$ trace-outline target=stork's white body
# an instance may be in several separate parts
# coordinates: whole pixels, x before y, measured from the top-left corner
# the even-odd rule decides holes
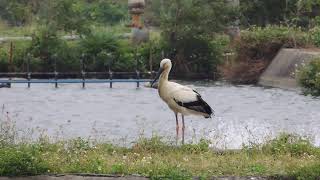
[[[192,89],[186,86],[184,86],[174,82],[166,81],[159,85],[158,89],[159,95],[164,102],[166,102],[170,109],[176,113],[179,113],[186,116],[189,115],[193,115],[208,116],[208,114],[185,108],[185,107],[178,105],[176,101],[183,102],[192,102],[197,101],[197,96],[200,94],[198,94]]]
[[[161,98],[169,107],[175,114],[176,118],[176,123],[177,139],[179,135],[178,113],[182,114],[182,125],[183,123],[182,130],[183,132],[182,137],[182,141],[184,144],[184,131],[185,127],[184,122],[184,116],[193,114],[194,115],[198,115],[203,116],[208,119],[213,113],[213,111],[209,105],[204,101],[199,93],[192,89],[186,86],[181,85],[177,83],[168,81],[168,77],[172,66],[171,60],[167,59],[163,59],[160,64],[160,69],[158,74],[154,82],[160,77],[158,85],[158,91]],[[152,86],[154,84],[151,84],[151,88]]]

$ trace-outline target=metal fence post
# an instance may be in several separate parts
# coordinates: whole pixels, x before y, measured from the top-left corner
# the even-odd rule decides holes
[[[29,89],[31,87],[31,83],[30,82],[31,78],[30,67],[30,53],[28,53],[27,56],[27,73],[28,87]]]
[[[55,54],[53,55],[54,63],[54,74],[55,84],[55,88],[58,88],[58,79],[57,64],[57,55]]]
[[[82,54],[82,57],[80,61],[81,61],[81,69],[82,83],[82,88],[85,88],[85,65],[84,67],[85,54]]]

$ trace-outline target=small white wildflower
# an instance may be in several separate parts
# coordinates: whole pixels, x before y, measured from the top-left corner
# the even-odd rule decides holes
[[[184,157],[183,160],[187,162],[190,160],[186,157]]]

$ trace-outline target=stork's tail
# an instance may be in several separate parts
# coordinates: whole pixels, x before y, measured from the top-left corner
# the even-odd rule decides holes
[[[214,110],[200,97],[202,96],[198,96],[199,101],[201,101],[202,107],[204,111],[204,113],[207,114],[203,117],[208,118],[212,118],[210,117],[214,116]]]

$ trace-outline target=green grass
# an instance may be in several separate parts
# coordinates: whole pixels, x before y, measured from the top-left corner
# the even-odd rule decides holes
[[[132,174],[138,174],[150,177],[153,179],[165,178],[174,179],[190,179],[194,176],[206,177],[232,175],[233,176],[250,176],[254,175],[273,176],[290,176],[302,179],[311,179],[315,177],[320,177],[320,149],[311,145],[309,142],[297,136],[283,134],[278,138],[266,143],[262,145],[255,145],[244,147],[242,150],[217,152],[209,148],[208,142],[203,140],[196,144],[189,144],[180,146],[176,146],[162,141],[158,136],[150,139],[140,139],[140,141],[129,148],[115,146],[111,144],[94,144],[88,141],[82,139],[78,139],[53,143],[43,139],[35,143],[6,144],[0,147],[0,176],[32,175],[36,174],[55,173],[88,173],[111,174],[127,175]]]
[[[0,20],[0,36],[3,37],[20,36],[28,36],[32,35],[32,33],[36,30],[37,26],[35,25],[31,25],[19,27],[11,27],[7,25],[7,24]]]

